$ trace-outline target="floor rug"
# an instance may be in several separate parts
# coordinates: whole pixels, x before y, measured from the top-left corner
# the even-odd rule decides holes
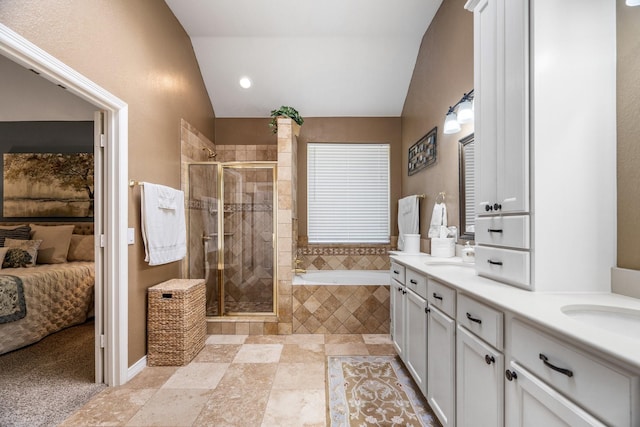
[[[395,356],[329,356],[328,361],[329,410],[332,427],[395,426],[435,427],[440,425],[421,393],[400,361]]]

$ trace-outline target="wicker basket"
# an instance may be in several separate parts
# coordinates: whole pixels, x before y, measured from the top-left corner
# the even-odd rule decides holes
[[[173,279],[154,286],[148,289],[148,347],[147,362],[149,366],[182,366],[188,364],[204,346],[206,331],[206,323],[205,310],[206,300],[205,282],[201,279]]]

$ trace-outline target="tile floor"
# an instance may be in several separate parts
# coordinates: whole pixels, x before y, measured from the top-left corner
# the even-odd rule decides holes
[[[307,335],[296,334],[292,335],[208,335],[205,347],[189,365],[182,367],[148,367],[124,386],[106,388],[60,425],[65,426],[200,426],[281,427],[327,426],[326,361],[328,355],[383,355],[396,354],[388,335],[346,334],[325,335],[319,334]]]

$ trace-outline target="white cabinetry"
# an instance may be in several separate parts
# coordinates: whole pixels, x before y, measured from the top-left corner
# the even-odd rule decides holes
[[[427,288],[427,277],[421,274],[392,261],[391,266],[391,336],[396,351],[412,376],[422,393],[426,396],[427,392],[427,334],[428,318],[426,294]]]
[[[496,310],[464,295],[458,294],[456,319],[458,324],[457,328],[456,351],[456,414],[457,426],[486,426],[499,427],[503,425],[504,397],[504,357],[501,351],[503,344],[503,314]]]
[[[429,404],[444,427],[455,427],[455,333],[456,329],[455,320],[443,313],[432,305],[429,309],[428,332],[428,368],[427,372],[428,384],[427,397]]]
[[[610,291],[610,268],[615,265],[616,230],[615,197],[616,110],[615,106],[616,38],[616,3],[609,0],[572,1],[534,0],[469,0],[465,7],[474,12],[474,57],[476,190],[478,221],[476,228],[476,263],[478,274],[528,289],[544,291]],[[498,233],[482,222],[485,217],[506,222]],[[594,102],[573,102],[576,93],[582,93],[587,87]],[[571,103],[571,108],[559,109],[558,104]],[[511,215],[522,218],[506,224]],[[504,249],[522,253],[515,257]],[[575,247],[580,248],[580,256],[575,255]],[[594,209],[594,194],[599,196]],[[567,24],[566,16],[574,17]],[[568,236],[572,244],[565,244]]]
[[[455,427],[455,348],[456,344],[455,337],[456,326],[455,322],[456,302],[456,290],[429,277],[427,285],[427,297],[429,305],[428,340],[427,397],[429,404],[444,427]]]
[[[405,324],[406,308],[406,290],[404,284],[405,267],[392,261],[391,265],[390,300],[391,337],[396,351],[399,356],[404,360],[404,355],[406,336]]]
[[[506,374],[507,380],[518,383],[507,387],[506,401],[509,417],[514,426],[523,425],[518,422],[532,413],[539,412],[548,415],[555,414],[558,419],[571,419],[582,420],[583,425],[602,425],[594,420],[598,419],[608,425],[623,426],[637,426],[640,422],[632,409],[640,407],[639,384],[638,377],[595,356],[591,355],[520,320],[514,318],[511,322],[511,369]],[[548,403],[546,399],[556,395],[565,396],[556,404]],[[532,401],[532,396],[545,395],[538,401]],[[568,425],[581,425],[577,422]]]
[[[428,322],[427,305],[427,301],[419,295],[408,289],[406,296],[407,300],[406,335],[405,356],[404,360],[407,368],[421,391],[425,396],[427,393],[427,326]]]
[[[505,390],[506,398],[506,409],[505,416],[507,425],[515,427],[535,426],[556,427],[588,427],[593,426],[604,427],[605,425],[530,373],[515,362],[511,362],[510,369],[506,372],[507,382]]]

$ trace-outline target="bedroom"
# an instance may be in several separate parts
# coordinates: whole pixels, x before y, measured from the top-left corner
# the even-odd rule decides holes
[[[11,236],[18,239],[13,244],[41,240],[35,268],[20,268],[24,263],[18,260],[13,266],[8,256],[4,256],[4,267],[0,274],[22,277],[23,298],[26,302],[26,313],[18,311],[13,320],[0,321],[0,359],[51,334],[70,326],[85,323],[87,332],[91,333],[90,342],[94,343],[93,324],[94,282],[93,189],[83,195],[71,186],[93,186],[93,119],[95,107],[57,87],[0,55],[0,72],[3,76],[2,89],[6,102],[0,103],[0,148],[3,154],[3,182],[0,186],[0,192],[3,196],[3,211],[0,220],[0,241]],[[81,166],[91,176],[67,178],[64,190],[56,200],[47,200],[38,189],[45,191],[48,186],[27,181],[26,176],[44,178],[32,170],[61,170],[59,163],[66,160],[75,161],[74,166]],[[34,285],[46,283],[55,291],[44,294],[35,292]],[[89,383],[95,376],[95,368],[91,362],[90,371],[86,373]],[[81,348],[93,361],[94,347]],[[13,160],[14,173],[12,178],[8,164]],[[29,193],[31,200],[15,198]]]

